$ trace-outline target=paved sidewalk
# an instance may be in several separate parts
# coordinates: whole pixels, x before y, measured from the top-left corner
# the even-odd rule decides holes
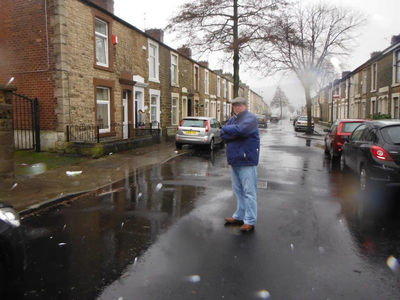
[[[61,167],[57,169],[49,170],[39,174],[22,177],[18,176],[14,178],[2,180],[0,182],[0,200],[13,205],[22,215],[33,211],[34,210],[67,198],[71,196],[97,189],[125,178],[127,173],[131,173],[136,169],[150,166],[156,164],[162,163],[172,158],[188,152],[188,150],[184,149],[177,151],[173,142],[163,142],[165,143],[135,149],[91,160],[81,164]],[[82,171],[81,175],[71,176],[67,176],[67,171]]]

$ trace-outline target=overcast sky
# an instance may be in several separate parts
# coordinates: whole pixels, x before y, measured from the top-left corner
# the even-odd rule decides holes
[[[400,0],[335,0],[336,4],[352,7],[365,12],[369,17],[369,25],[365,27],[363,32],[356,42],[360,45],[354,50],[350,58],[346,61],[341,61],[346,67],[340,71],[353,70],[360,65],[369,59],[371,52],[380,51],[388,47],[392,36],[400,34],[400,22],[399,18],[400,6]],[[179,11],[179,6],[189,0],[171,0],[167,1],[155,0],[147,0],[143,1],[131,0],[114,0],[114,11],[115,15],[133,25],[141,30],[152,28],[165,28],[167,21],[175,12]],[[241,80],[250,86],[255,91],[262,91],[268,86],[276,82],[277,78],[264,79],[260,80],[255,78],[254,74],[241,73]],[[182,42],[173,41],[173,37],[164,33],[164,43],[175,49],[181,46]],[[212,58],[208,58],[210,65],[210,69],[218,69],[220,68]],[[232,72],[232,70],[223,70],[226,72]],[[318,1],[316,0],[306,0],[309,1]]]

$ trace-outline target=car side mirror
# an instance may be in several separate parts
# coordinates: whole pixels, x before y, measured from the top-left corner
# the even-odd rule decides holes
[[[350,138],[350,136],[343,136],[342,138],[345,142],[349,142]]]

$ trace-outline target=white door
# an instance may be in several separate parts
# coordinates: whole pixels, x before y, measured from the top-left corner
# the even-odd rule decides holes
[[[128,94],[126,90],[124,90],[123,93],[123,139],[127,139],[128,137],[128,98]]]
[[[185,117],[187,117],[188,114],[187,113],[188,109],[187,104],[187,99],[188,98],[184,97],[182,99],[182,104],[181,119]]]

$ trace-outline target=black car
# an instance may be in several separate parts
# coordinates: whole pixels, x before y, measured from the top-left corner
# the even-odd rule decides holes
[[[268,124],[267,126],[267,117],[264,115],[256,115],[256,119],[257,117],[259,127],[267,128]]]
[[[19,279],[22,275],[26,267],[26,256],[25,239],[23,230],[21,227],[20,217],[17,211],[12,206],[0,201],[0,299],[5,292],[6,288]]]
[[[373,121],[367,121],[356,127],[351,135],[344,137],[345,142],[342,147],[342,153],[340,163],[340,167],[343,172],[347,168],[357,173],[360,178],[360,187],[361,191],[368,191],[373,187],[379,189],[386,186],[400,186],[400,120],[375,120]]]
[[[280,118],[280,116],[278,115],[273,115],[275,114],[271,115],[270,120],[271,123],[275,122],[279,122]]]

